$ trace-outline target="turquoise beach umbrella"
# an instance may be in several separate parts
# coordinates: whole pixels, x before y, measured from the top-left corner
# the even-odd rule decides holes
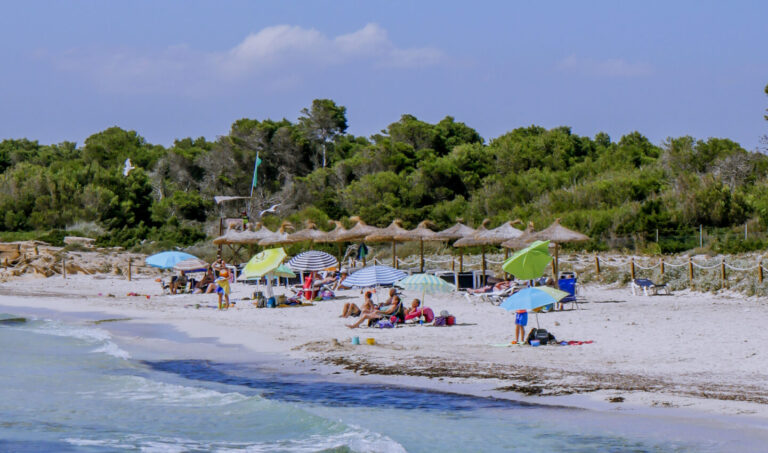
[[[149,266],[164,269],[171,269],[179,262],[190,259],[197,259],[196,256],[184,252],[174,251],[166,251],[147,257],[144,262]]]
[[[570,294],[568,293],[551,287],[543,286],[531,287],[523,289],[511,295],[500,304],[500,307],[508,311],[528,310],[534,310],[538,308],[558,302]],[[538,312],[536,318],[538,328]]]
[[[423,309],[425,294],[435,294],[451,292],[455,290],[455,286],[434,275],[428,274],[413,274],[397,282],[395,285],[406,290],[420,291],[422,292],[422,296],[419,307]]]

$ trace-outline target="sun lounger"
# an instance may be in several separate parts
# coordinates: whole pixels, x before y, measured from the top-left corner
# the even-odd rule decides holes
[[[666,284],[657,284],[648,279],[636,279],[631,282],[631,286],[632,294],[636,295],[637,291],[641,289],[645,296],[650,296],[649,291],[654,295],[658,295],[660,290],[665,292],[668,296],[670,293],[670,291]]]

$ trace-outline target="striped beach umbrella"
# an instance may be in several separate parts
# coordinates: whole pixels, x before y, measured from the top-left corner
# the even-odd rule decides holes
[[[355,287],[370,287],[393,284],[405,278],[408,275],[401,271],[388,266],[380,265],[374,265],[362,269],[353,273],[343,281],[344,286]]]
[[[309,251],[298,254],[287,262],[288,267],[295,271],[317,271],[329,268],[336,267],[338,263],[337,259],[328,253],[320,251]]]
[[[433,294],[446,293],[456,290],[455,286],[446,282],[445,280],[430,274],[413,274],[396,283],[396,286],[400,287],[406,290],[417,291],[421,291],[422,295],[419,309],[423,311],[425,294]]]
[[[434,275],[428,274],[415,274],[406,277],[396,283],[396,286],[400,287],[406,290],[417,291],[428,294],[448,293],[455,290],[455,286]]]

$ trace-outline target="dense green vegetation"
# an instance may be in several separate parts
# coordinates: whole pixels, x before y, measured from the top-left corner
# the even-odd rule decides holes
[[[593,137],[578,136],[567,127],[548,129],[536,126],[518,128],[487,141],[469,126],[448,116],[434,125],[407,114],[369,138],[347,134],[346,109],[329,100],[315,100],[296,121],[243,119],[234,122],[229,133],[213,142],[200,138],[181,138],[168,148],[148,143],[137,133],[113,127],[88,137],[81,147],[69,142],[46,146],[25,138],[0,141],[0,230],[8,232],[43,231],[51,238],[61,237],[59,230],[72,229],[98,236],[100,245],[133,246],[144,240],[187,246],[204,238],[221,215],[236,215],[246,204],[235,202],[220,207],[213,203],[213,195],[249,195],[256,152],[262,159],[251,211],[252,220],[259,209],[280,202],[279,216],[295,222],[309,217],[324,229],[328,220],[358,215],[371,224],[382,226],[398,217],[409,227],[424,219],[432,219],[440,227],[450,226],[458,216],[473,224],[490,217],[493,225],[516,217],[543,227],[559,216],[563,224],[591,235],[593,249],[622,244],[611,239],[631,237],[650,241],[660,231],[660,251],[676,251],[697,246],[692,231],[700,226],[736,231],[750,220],[753,229],[768,227],[768,158],[725,138],[671,137],[658,146],[636,131],[614,140],[603,132]],[[761,240],[739,241],[737,234],[718,243],[724,250],[763,248]],[[129,157],[137,168],[123,177],[123,163]],[[272,226],[279,217],[264,218]]]

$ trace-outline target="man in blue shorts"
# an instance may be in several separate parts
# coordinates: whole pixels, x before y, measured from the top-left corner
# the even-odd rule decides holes
[[[525,327],[527,324],[527,318],[528,318],[526,310],[517,310],[515,314],[515,340],[511,343],[522,345],[525,341]]]

